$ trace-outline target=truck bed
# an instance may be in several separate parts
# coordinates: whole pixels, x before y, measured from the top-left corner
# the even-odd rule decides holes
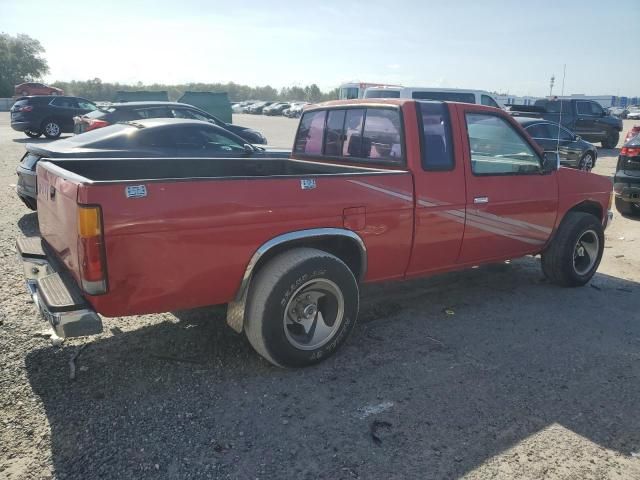
[[[108,286],[107,294],[84,296],[95,310],[107,316],[163,312],[230,302],[237,292],[248,261],[262,244],[281,234],[317,228],[347,228],[356,231],[363,240],[372,259],[367,266],[366,280],[379,280],[403,277],[411,250],[414,198],[412,174],[408,171],[284,159],[249,160],[245,159],[166,158],[162,159],[96,159],[39,161],[38,168],[38,216],[42,238],[76,280],[80,280],[80,266],[78,262],[78,210],[81,205],[100,206]]]
[[[93,183],[132,181],[239,178],[320,175],[361,174],[392,173],[387,169],[362,167],[288,159],[200,158],[143,158],[131,159],[115,158],[111,159],[99,158],[89,159],[71,160],[62,159],[48,160],[49,163],[73,174],[84,182]]]

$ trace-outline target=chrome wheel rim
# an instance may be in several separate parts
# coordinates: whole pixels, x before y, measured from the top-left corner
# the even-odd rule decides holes
[[[55,123],[51,122],[52,123],[48,123],[45,127],[45,130],[47,134],[52,136],[56,136],[59,134],[60,130],[59,126]]]
[[[344,296],[336,284],[328,279],[314,279],[300,286],[291,296],[287,303],[283,318],[284,331],[287,339],[291,345],[300,350],[314,350],[323,346],[332,339],[343,322],[344,316]]]
[[[597,259],[599,248],[599,238],[595,231],[591,230],[586,230],[579,238],[574,248],[573,261],[574,271],[581,276],[589,272],[595,264]]]
[[[583,159],[581,163],[581,170],[586,171],[590,171],[593,167],[593,158],[592,154],[588,153],[583,157]]]

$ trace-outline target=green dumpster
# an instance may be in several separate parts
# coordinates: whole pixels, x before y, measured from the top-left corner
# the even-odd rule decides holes
[[[117,91],[115,102],[123,102],[146,101],[167,101],[169,100],[167,91]]]
[[[207,112],[225,122],[228,123],[232,123],[232,114],[231,105],[227,93],[199,92],[186,91],[183,96],[178,99],[178,102],[188,104],[196,107]]]

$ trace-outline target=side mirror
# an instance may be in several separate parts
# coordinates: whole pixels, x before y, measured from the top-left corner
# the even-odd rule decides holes
[[[544,152],[544,155],[542,165],[542,173],[547,174],[545,173],[550,173],[559,169],[560,165],[560,157],[558,153],[554,151]]]
[[[576,141],[577,142],[582,140],[582,137],[578,135],[575,135],[574,137],[574,141]]]
[[[245,154],[249,155],[254,153],[255,149],[249,144],[244,144],[244,150]]]

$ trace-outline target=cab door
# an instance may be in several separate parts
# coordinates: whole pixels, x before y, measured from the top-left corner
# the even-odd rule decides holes
[[[512,258],[539,252],[551,234],[556,219],[558,204],[557,172],[542,175],[542,154],[523,134],[522,130],[510,116],[496,110],[477,106],[457,105],[459,121],[465,131],[463,144],[466,172],[466,211],[465,228],[459,262],[464,264]]]
[[[415,141],[420,147],[419,160],[413,163],[412,167],[415,189],[415,217],[414,244],[407,274],[409,276],[435,271],[448,269],[457,263],[463,237],[465,218],[465,172],[462,149],[460,147],[461,130],[455,121],[455,107],[441,102],[415,102],[418,123],[418,137]]]

